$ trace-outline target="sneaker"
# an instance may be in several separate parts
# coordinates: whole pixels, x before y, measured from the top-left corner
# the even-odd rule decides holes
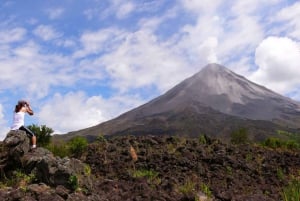
[[[36,147],[31,147],[29,151],[29,152],[33,152],[38,148]]]

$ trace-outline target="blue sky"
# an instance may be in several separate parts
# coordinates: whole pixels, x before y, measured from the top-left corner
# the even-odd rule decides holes
[[[296,100],[300,100],[300,2],[289,0],[201,0],[91,0],[85,1],[69,0],[59,1],[53,0],[43,1],[25,0],[2,0],[0,6],[0,139],[4,138],[10,127],[14,106],[19,99],[29,100],[35,112],[33,117],[26,116],[26,126],[31,124],[46,125],[54,129],[56,133],[64,133],[92,126],[115,117],[160,95],[181,81],[199,71],[207,64],[214,62],[221,64],[255,82]]]

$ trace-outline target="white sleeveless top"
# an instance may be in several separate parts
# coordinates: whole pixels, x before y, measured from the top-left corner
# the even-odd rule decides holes
[[[11,130],[17,130],[22,126],[24,126],[24,120],[25,112],[16,112],[18,113],[14,113],[13,119],[13,123],[11,127]]]

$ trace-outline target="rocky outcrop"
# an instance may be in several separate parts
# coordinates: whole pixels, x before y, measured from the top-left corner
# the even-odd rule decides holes
[[[14,170],[22,169],[25,173],[29,174],[33,174],[36,180],[50,186],[55,187],[60,185],[72,190],[74,190],[79,186],[88,190],[91,190],[92,186],[92,183],[90,179],[90,174],[88,166],[77,159],[71,158],[63,158],[55,157],[51,152],[46,149],[42,148],[30,149],[30,141],[28,137],[24,131],[10,131],[7,135],[3,143],[4,147],[2,154],[1,165],[4,176],[10,176]]]

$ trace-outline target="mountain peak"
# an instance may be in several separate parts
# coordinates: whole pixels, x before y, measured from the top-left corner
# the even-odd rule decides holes
[[[212,71],[216,71],[214,72],[218,71],[222,71],[227,68],[219,64],[215,63],[210,63],[208,64],[205,66],[204,66],[202,70],[206,70],[207,72],[207,70]]]
[[[300,122],[300,105],[299,103],[252,82],[221,65],[213,63],[205,66],[199,72],[183,81],[162,95],[154,99],[147,103],[127,112],[112,120],[79,132],[90,134],[92,132],[96,134],[100,133],[119,134],[132,132],[138,134],[153,133],[179,133],[186,132],[193,136],[200,131],[214,132],[224,132],[224,128],[229,133],[240,125],[243,126],[248,124],[249,128],[258,128],[260,133],[267,130],[268,134],[273,133],[275,128],[280,130],[282,125],[291,128],[299,128]]]

